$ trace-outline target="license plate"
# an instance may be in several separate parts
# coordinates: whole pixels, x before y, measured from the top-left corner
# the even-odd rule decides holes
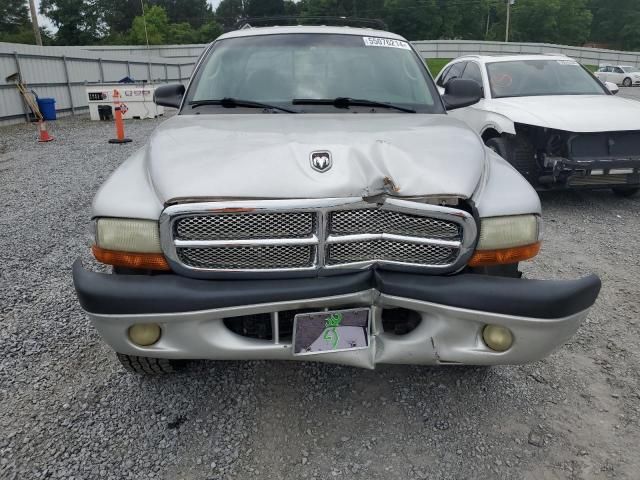
[[[307,355],[331,352],[339,352],[369,348],[370,311],[368,308],[353,309],[299,314],[294,317],[293,340],[293,355]]]

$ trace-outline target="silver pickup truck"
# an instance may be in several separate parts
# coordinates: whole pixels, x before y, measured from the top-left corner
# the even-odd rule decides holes
[[[72,270],[78,297],[93,324],[129,370],[144,373],[166,373],[189,359],[242,360],[310,360],[373,368],[379,363],[412,364],[513,364],[539,360],[564,343],[579,327],[599,293],[600,281],[595,275],[567,282],[521,279],[517,263],[534,258],[541,245],[541,208],[537,194],[518,172],[484,144],[478,135],[446,112],[476,103],[482,94],[477,83],[462,79],[450,80],[442,97],[421,58],[404,38],[384,31],[339,27],[298,26],[251,28],[225,34],[209,45],[196,65],[189,86],[169,85],[156,89],[155,103],[180,109],[157,129],[146,144],[113,173],[96,195],[93,207],[95,239],[92,249],[97,261],[114,266],[112,275],[88,271],[78,259]]]

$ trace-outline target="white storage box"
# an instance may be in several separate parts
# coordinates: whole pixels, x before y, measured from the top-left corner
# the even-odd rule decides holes
[[[153,100],[154,89],[161,85],[153,84],[131,83],[130,84],[116,83],[105,83],[103,84],[92,84],[86,86],[86,92],[89,108],[91,120],[96,120],[105,119],[105,114],[109,112],[112,119],[114,112],[114,106],[113,95],[115,89],[119,92],[121,104],[126,105],[126,111],[123,116],[124,119],[137,119],[154,118],[164,114],[164,107],[156,105]]]

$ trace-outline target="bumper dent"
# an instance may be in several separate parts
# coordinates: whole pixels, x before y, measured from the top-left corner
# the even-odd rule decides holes
[[[188,279],[174,275],[144,276],[107,275],[88,272],[77,261],[74,265],[74,281],[82,305],[100,334],[116,351],[128,354],[163,358],[233,360],[265,359],[280,360],[310,360],[372,368],[378,363],[417,364],[439,364],[454,363],[483,365],[524,363],[542,358],[561,345],[578,329],[598,295],[600,282],[596,275],[573,281],[543,281],[468,275],[435,277],[389,272],[363,272],[328,278],[287,280],[235,281],[220,282]],[[275,342],[244,337],[231,332],[223,323],[223,318],[307,308],[348,308],[367,305],[372,308],[372,340],[370,349],[299,357],[292,356],[290,341]],[[396,335],[383,331],[382,310],[386,308],[405,308],[416,312],[422,317],[418,327],[406,335]],[[481,331],[485,324],[498,324],[509,328],[514,336],[514,344],[508,351],[498,353],[491,350],[482,342]],[[156,322],[163,330],[161,341],[150,347],[137,347],[128,340],[127,330],[133,323]]]

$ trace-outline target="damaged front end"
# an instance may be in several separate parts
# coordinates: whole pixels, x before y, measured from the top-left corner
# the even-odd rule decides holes
[[[624,131],[576,133],[526,125],[516,125],[517,143],[515,155],[516,162],[515,166],[539,189],[567,188],[605,188],[636,189],[640,187],[640,131]]]

